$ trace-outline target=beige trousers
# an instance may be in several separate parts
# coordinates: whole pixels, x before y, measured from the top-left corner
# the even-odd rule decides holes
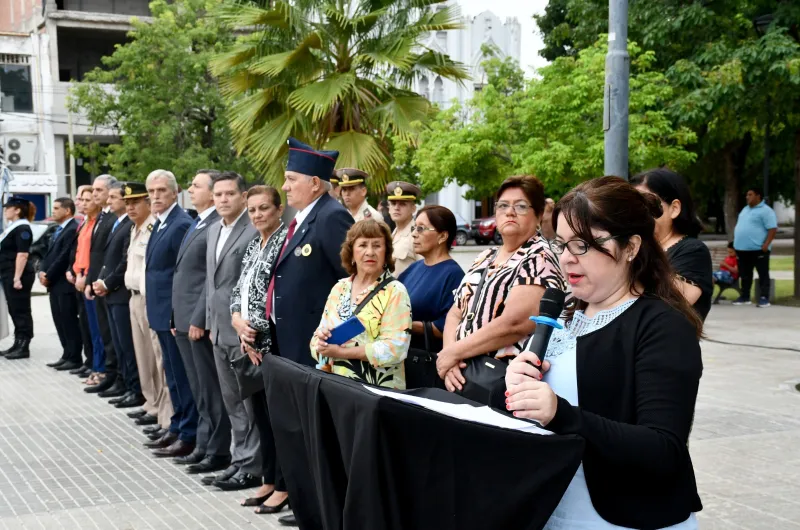
[[[169,429],[173,409],[166,382],[162,359],[162,351],[156,333],[150,329],[147,317],[145,297],[139,294],[132,294],[129,305],[130,309],[132,333],[142,392],[146,402],[142,408],[149,414],[157,416],[160,426],[165,429]]]

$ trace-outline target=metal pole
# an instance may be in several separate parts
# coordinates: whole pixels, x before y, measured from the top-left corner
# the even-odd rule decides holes
[[[770,163],[770,145],[771,123],[772,112],[771,105],[771,100],[768,96],[767,101],[767,118],[765,126],[764,151],[763,172],[763,197],[767,204],[769,204],[769,185]]]
[[[606,59],[606,73],[604,95],[604,175],[628,178],[629,90],[629,78],[630,60],[627,49],[628,0],[609,0],[609,30],[608,39],[609,47]]]
[[[68,117],[68,135],[69,157],[69,169],[70,175],[69,192],[71,197],[76,198],[77,189],[76,178],[76,161],[74,155],[74,140],[72,118],[71,110],[68,109],[67,119]]]

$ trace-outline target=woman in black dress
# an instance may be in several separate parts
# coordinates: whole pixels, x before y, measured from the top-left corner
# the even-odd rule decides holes
[[[30,222],[35,216],[35,206],[30,202],[22,198],[10,197],[3,206],[6,228],[0,236],[0,278],[14,327],[14,342],[10,349],[0,351],[0,355],[10,360],[30,357],[29,347],[33,336],[33,322],[31,312],[31,291],[35,276],[33,268],[28,260],[29,252],[33,240]]]
[[[697,238],[703,227],[698,217],[687,185],[681,175],[667,169],[660,168],[646,171],[635,176],[630,182],[641,192],[655,194],[662,203],[663,214],[656,220],[655,237],[667,254],[669,261],[676,273],[676,285],[704,321],[710,309],[713,291],[712,273],[713,269],[710,252],[707,246]]]

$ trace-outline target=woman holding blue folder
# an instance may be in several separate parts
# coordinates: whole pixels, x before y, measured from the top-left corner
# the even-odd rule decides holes
[[[392,257],[392,237],[387,227],[373,220],[364,220],[354,224],[349,231],[341,250],[342,266],[352,275],[337,282],[329,294],[320,324],[311,341],[311,352],[320,369],[375,385],[398,389],[406,388],[404,362],[409,347],[412,322],[409,296],[404,286],[392,276],[394,261]]]

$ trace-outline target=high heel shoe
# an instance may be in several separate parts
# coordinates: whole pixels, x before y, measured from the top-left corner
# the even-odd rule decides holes
[[[271,497],[275,490],[263,496],[247,498],[239,504],[242,506],[245,507],[258,507],[262,505],[269,497]]]
[[[278,513],[284,509],[285,507],[289,506],[289,499],[288,497],[279,504],[274,506],[271,506],[263,504],[256,508],[255,513],[258,514],[273,514]]]

